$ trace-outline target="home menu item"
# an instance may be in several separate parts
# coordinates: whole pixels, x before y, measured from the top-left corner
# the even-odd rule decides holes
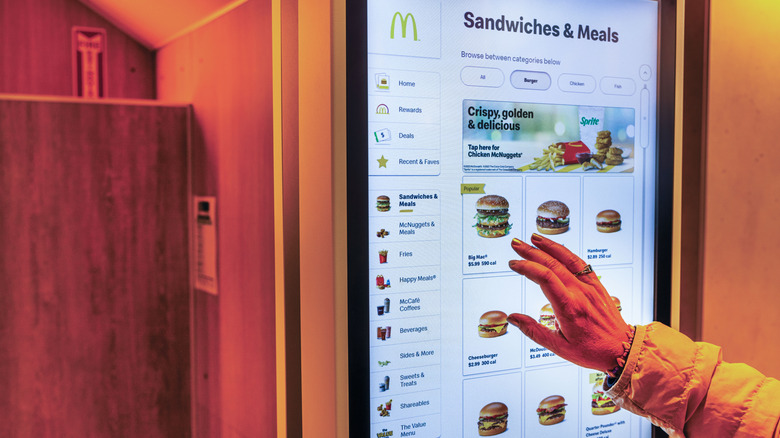
[[[526,337],[506,321],[509,313],[527,313],[550,330],[557,330],[556,315],[538,285],[510,271],[508,261],[519,258],[509,245],[514,237],[527,241],[536,232],[564,245],[592,266],[628,323],[640,324],[652,321],[656,273],[658,147],[657,142],[659,2],[646,0],[445,1],[371,0],[353,6],[365,12],[365,82],[348,86],[362,88],[360,142],[350,142],[348,153],[361,157],[360,168],[350,165],[349,172],[361,174],[368,187],[353,205],[365,205],[364,211],[349,214],[350,225],[362,220],[360,253],[350,252],[350,269],[361,266],[358,289],[350,285],[350,302],[360,304],[360,314],[350,312],[350,332],[364,340],[349,349],[367,348],[366,360],[354,367],[354,390],[366,391],[366,401],[349,415],[369,424],[353,436],[390,437],[647,437],[650,423],[621,410],[602,392],[603,370],[579,369]]]

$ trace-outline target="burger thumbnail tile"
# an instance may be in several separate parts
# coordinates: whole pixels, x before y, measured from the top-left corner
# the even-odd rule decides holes
[[[508,408],[504,403],[498,402],[494,402],[486,405],[480,410],[478,424],[478,430],[479,436],[492,436],[500,434],[506,431],[508,426]]]
[[[559,201],[551,200],[543,203],[538,207],[536,223],[538,231],[543,234],[552,235],[565,233],[569,228],[569,220],[570,211],[568,207],[565,203]]]
[[[507,333],[507,329],[508,325],[507,316],[504,312],[495,310],[497,311],[489,311],[483,314],[480,319],[478,329],[479,336],[485,338],[489,338],[501,336]]]
[[[539,404],[537,411],[539,418],[539,423],[542,425],[553,425],[562,422],[565,418],[566,411],[565,408],[566,405],[564,397],[559,395],[553,395],[543,399]]]
[[[539,323],[551,330],[556,330],[555,321],[556,323],[556,317],[553,310],[552,306],[548,303],[542,307],[540,312]]]
[[[604,233],[613,233],[619,231],[622,223],[620,214],[614,210],[603,210],[597,214],[596,219],[597,231]]]
[[[495,238],[507,235],[512,226],[508,221],[510,215],[508,211],[509,207],[509,203],[506,198],[498,195],[488,195],[482,197],[477,200],[476,205],[477,214],[475,216],[477,222],[475,226],[479,236],[487,238]]]

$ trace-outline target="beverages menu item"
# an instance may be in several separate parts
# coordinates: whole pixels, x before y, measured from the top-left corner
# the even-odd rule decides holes
[[[363,328],[369,341],[370,403],[364,410],[370,417],[371,437],[466,437],[489,436],[632,437],[649,436],[649,423],[618,408],[599,390],[604,374],[575,367],[507,324],[507,314],[523,312],[554,328],[555,314],[538,286],[509,270],[507,261],[518,258],[509,245],[513,237],[528,241],[535,232],[561,243],[592,265],[627,321],[637,324],[651,321],[653,298],[656,168],[656,126],[658,3],[644,0],[583,2],[572,0],[470,2],[466,1],[367,1],[367,46],[369,229],[367,290],[369,325]]]

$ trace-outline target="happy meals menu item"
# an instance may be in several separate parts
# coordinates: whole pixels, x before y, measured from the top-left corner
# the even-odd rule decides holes
[[[635,112],[634,108],[596,107],[572,105],[558,105],[472,100],[463,100],[463,172],[583,172],[594,173],[617,172],[634,172]]]

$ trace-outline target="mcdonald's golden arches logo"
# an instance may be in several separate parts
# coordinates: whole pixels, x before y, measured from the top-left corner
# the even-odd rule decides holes
[[[390,35],[390,39],[395,39],[396,18],[400,19],[401,33],[401,38],[406,38],[407,30],[407,25],[410,18],[413,31],[413,41],[419,41],[417,28],[415,19],[412,13],[408,13],[404,16],[401,12],[395,12],[392,18],[391,24]]]

